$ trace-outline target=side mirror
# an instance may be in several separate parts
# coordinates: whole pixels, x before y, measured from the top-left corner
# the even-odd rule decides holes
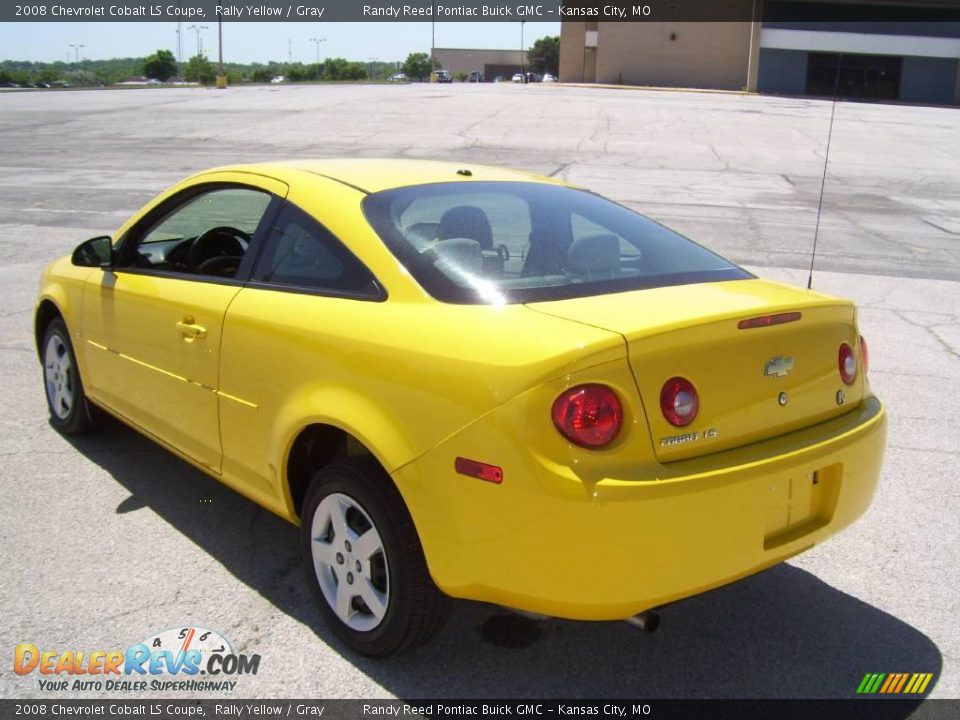
[[[111,267],[113,259],[112,242],[110,236],[100,236],[88,240],[80,244],[74,251],[71,260],[73,265],[83,267],[100,267],[106,269]]]

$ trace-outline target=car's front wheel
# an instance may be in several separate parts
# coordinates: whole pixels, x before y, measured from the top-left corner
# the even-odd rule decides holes
[[[93,427],[91,411],[85,396],[75,356],[68,332],[62,319],[56,318],[48,324],[42,342],[42,356],[44,387],[52,424],[58,430],[66,434],[76,435],[90,431]]]
[[[387,656],[426,641],[438,630],[447,614],[449,601],[435,586],[429,574],[418,537],[402,498],[387,475],[372,457],[355,457],[334,462],[316,473],[305,498],[301,520],[303,558],[311,590],[329,627],[346,644],[361,654],[377,657]]]

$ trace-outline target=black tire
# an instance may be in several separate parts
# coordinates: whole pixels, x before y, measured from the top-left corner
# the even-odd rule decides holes
[[[334,461],[316,473],[306,493],[301,518],[302,557],[310,589],[327,625],[340,640],[361,655],[384,658],[425,642],[437,632],[448,615],[450,600],[437,589],[429,574],[417,533],[400,493],[374,458],[363,456]],[[332,508],[341,508],[349,532],[342,538],[334,527]],[[372,528],[378,536],[380,551],[364,557],[366,547],[374,546],[366,532]],[[348,620],[342,618],[336,607],[341,591],[351,598],[346,605]],[[369,604],[359,594],[364,589],[368,594],[372,587],[382,605]],[[360,536],[368,538],[362,550]],[[349,537],[354,539],[356,547],[349,543]]]
[[[80,435],[92,431],[95,427],[92,410],[86,398],[78,369],[76,358],[68,332],[62,319],[58,317],[50,321],[46,329],[40,346],[43,383],[52,425],[60,432],[69,435]]]

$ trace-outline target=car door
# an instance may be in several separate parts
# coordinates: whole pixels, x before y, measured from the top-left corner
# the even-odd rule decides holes
[[[283,432],[291,398],[308,397],[317,382],[333,388],[357,385],[352,376],[364,370],[358,351],[364,343],[354,344],[350,336],[364,336],[380,319],[377,307],[387,294],[367,267],[321,224],[294,205],[285,203],[265,240],[253,276],[231,305],[224,326],[221,371],[221,427],[224,446],[223,470],[248,494],[268,504],[277,500],[276,474],[271,451],[278,431]]]
[[[258,179],[255,183],[213,182],[190,187],[146,215],[121,240],[113,268],[95,277],[87,284],[83,307],[90,395],[113,411],[191,459],[218,472],[222,457],[218,419],[219,357],[222,324],[227,308],[248,274],[258,247],[258,233],[263,231],[277,202],[286,192],[286,185]]]

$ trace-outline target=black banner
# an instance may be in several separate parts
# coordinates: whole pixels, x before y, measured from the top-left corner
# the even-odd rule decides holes
[[[604,2],[597,0],[531,0],[527,2],[486,0],[332,0],[167,0],[26,0],[22,2],[4,2],[0,8],[0,22],[169,22],[173,21],[282,22],[330,22],[383,21],[399,22],[526,21],[680,22],[738,21],[803,21],[858,22],[863,21],[912,22],[960,21],[960,0],[933,0],[919,4],[914,0],[903,0],[899,3],[836,3],[793,0],[618,0]]]
[[[578,700],[572,701],[540,700],[213,700],[152,699],[148,700],[0,700],[0,718],[155,718],[159,720],[170,718],[319,718],[323,720],[403,720],[465,718],[592,718],[603,720],[642,720],[646,718],[661,720],[812,720],[951,720],[960,714],[960,700],[913,700],[873,697],[847,700]]]

